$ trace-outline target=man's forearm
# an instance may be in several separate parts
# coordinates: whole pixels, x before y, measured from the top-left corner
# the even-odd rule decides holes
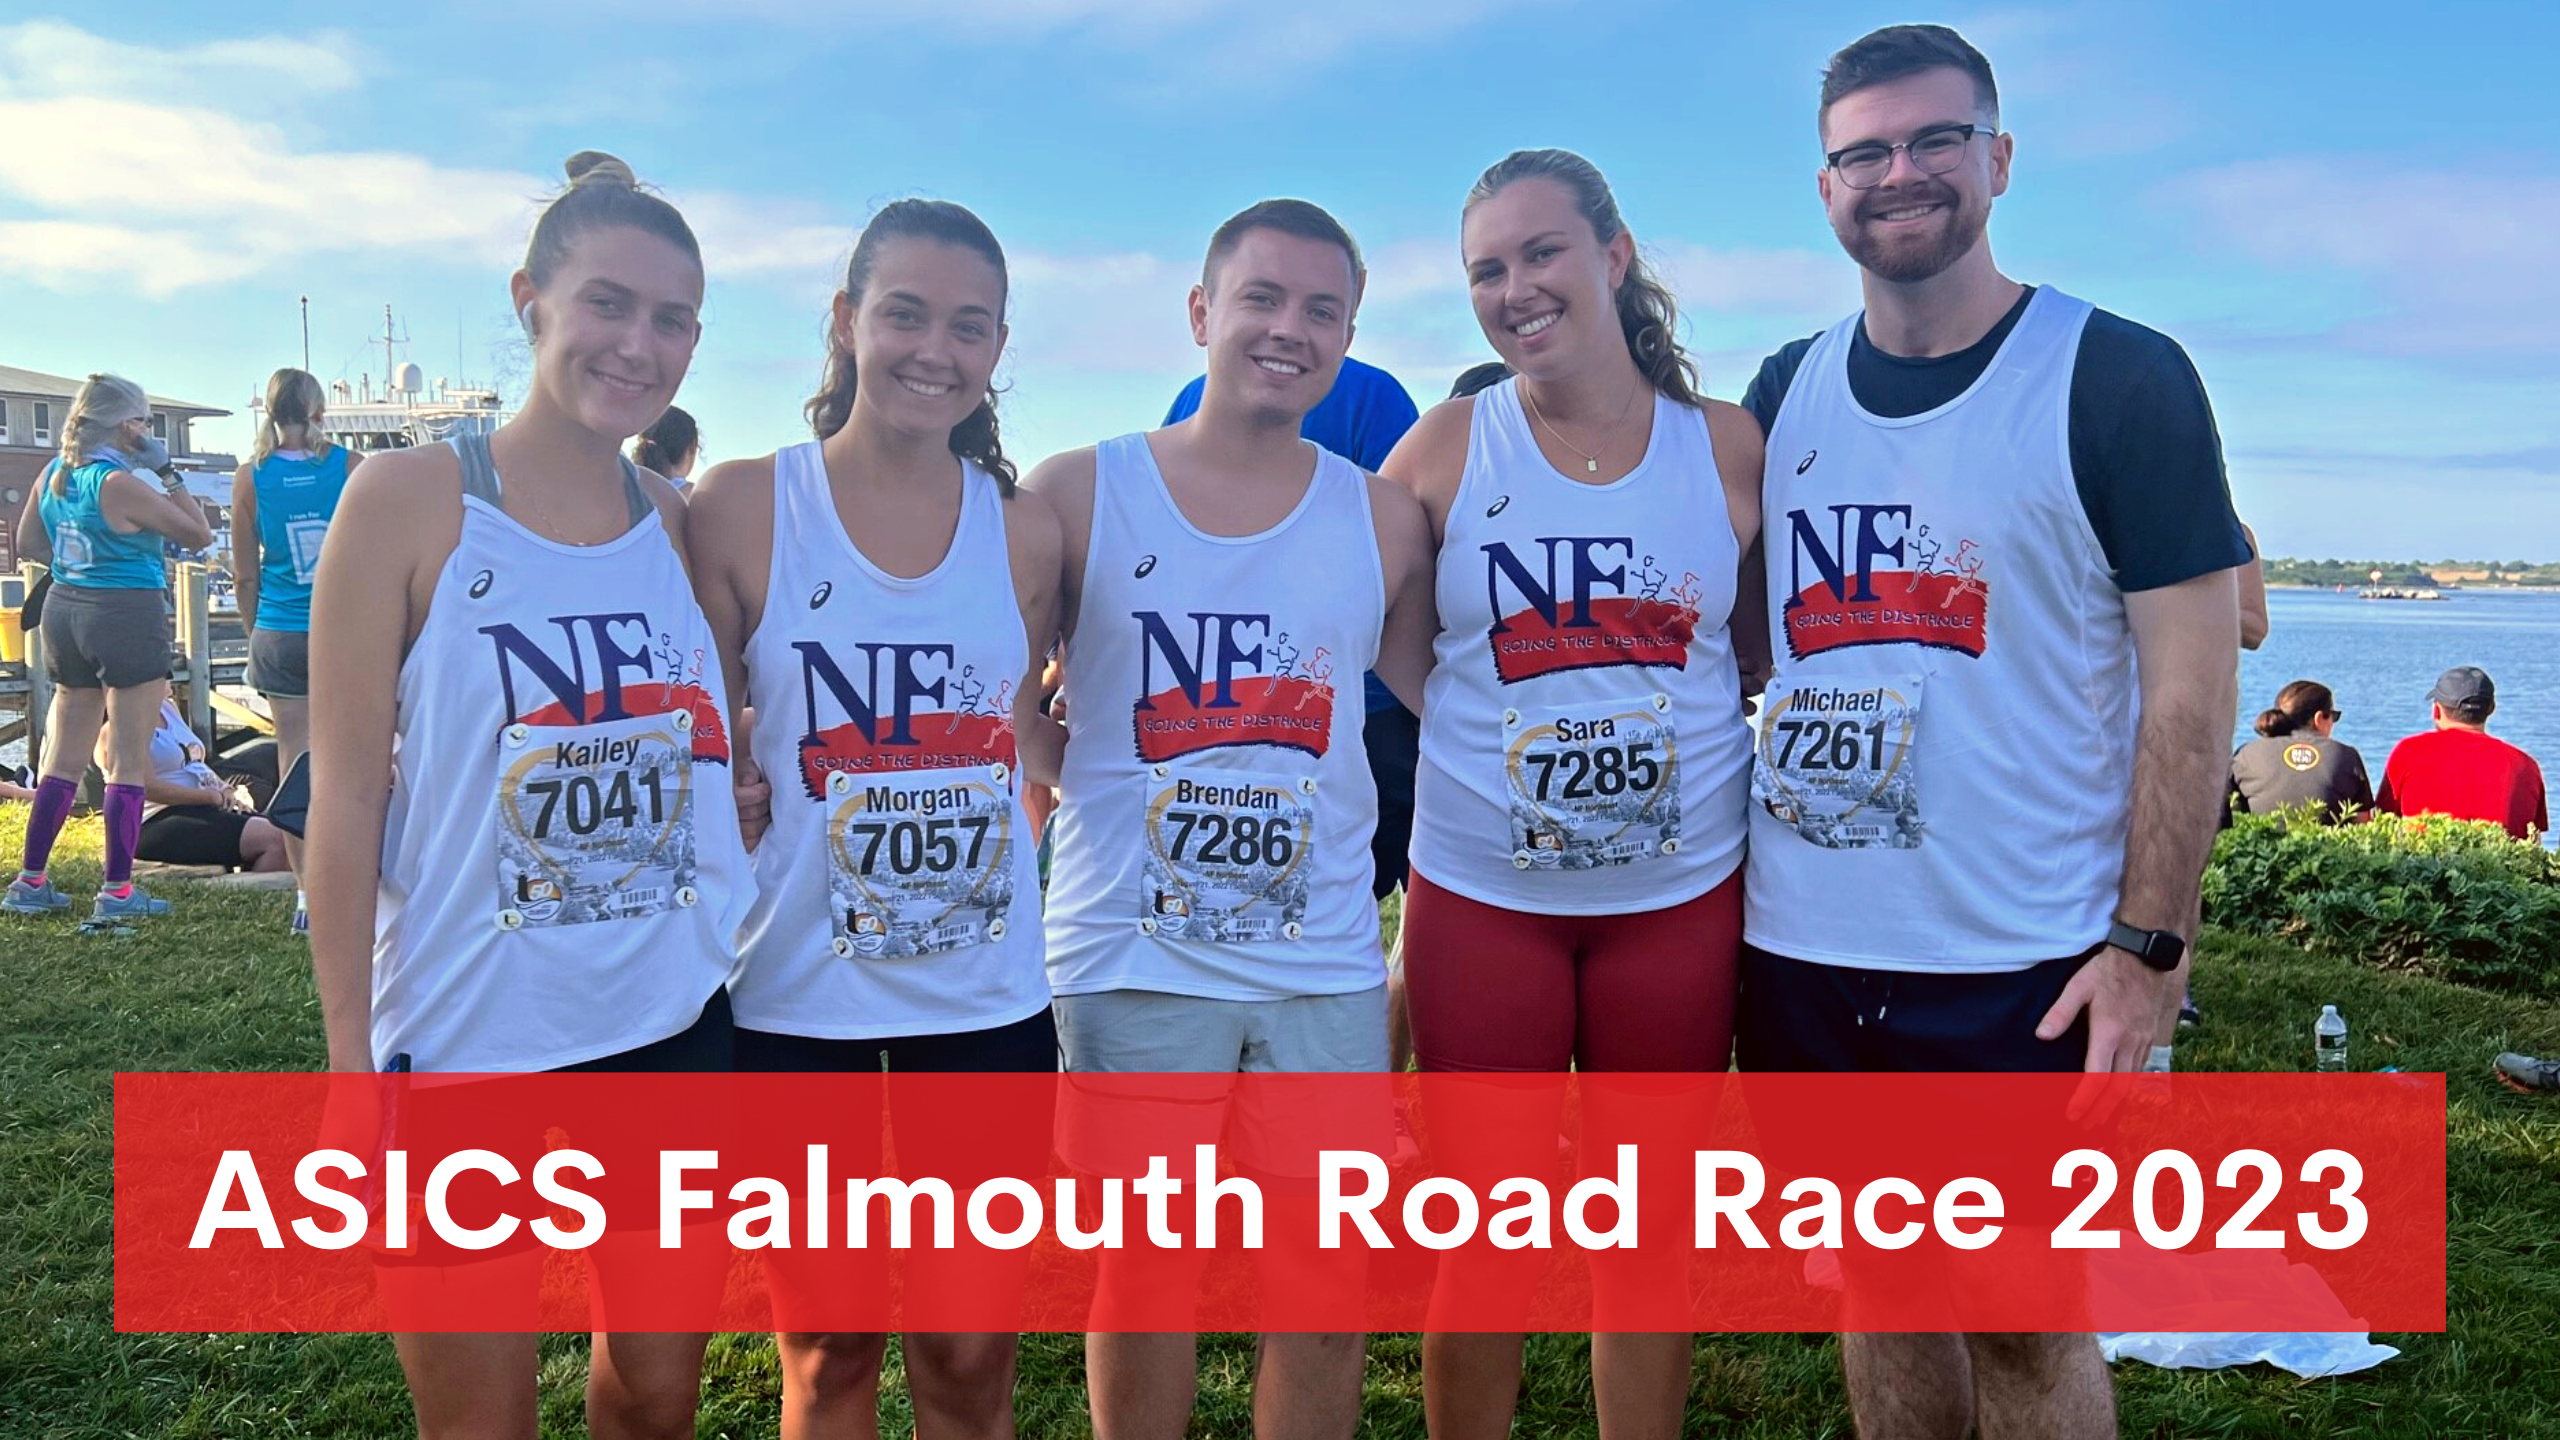
[[[2189,931],[2196,911],[2201,874],[2208,860],[2219,818],[2221,789],[2227,778],[2227,740],[2233,729],[2237,699],[2236,675],[2228,666],[2146,694],[2138,726],[2129,830],[2118,914],[2126,922],[2142,929]]]

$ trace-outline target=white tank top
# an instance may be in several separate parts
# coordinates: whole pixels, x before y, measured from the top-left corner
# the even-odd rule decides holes
[[[850,540],[833,501],[816,441],[776,454],[774,539],[764,611],[745,649],[755,757],[773,787],[772,826],[753,856],[759,898],[747,921],[731,1003],[742,1028],[834,1040],[955,1033],[1016,1023],[1047,1006],[1036,848],[1021,804],[1012,709],[1028,649],[1010,569],[1004,500],[992,475],[965,461],[961,512],[945,557],[925,576],[904,580],[879,569]]]
[[[1143,435],[1125,436],[1097,447],[1094,514],[1076,632],[1068,647],[1065,681],[1069,726],[1049,895],[1048,950],[1053,988],[1062,995],[1124,988],[1247,1001],[1354,992],[1384,983],[1385,973],[1369,886],[1377,800],[1363,750],[1360,677],[1374,662],[1385,611],[1384,583],[1364,472],[1320,448],[1304,500],[1276,526],[1253,536],[1215,537],[1193,526],[1174,503]]]
[[[1858,315],[1829,328],[1806,354],[1769,435],[1763,494],[1776,677],[1762,706],[1747,875],[1746,936],[1755,946],[1809,961],[1898,970],[2003,971],[2080,953],[2103,938],[2119,896],[2139,692],[2125,606],[2076,488],[2069,455],[2068,402],[2087,303],[2041,288],[1978,381],[1944,407],[1900,420],[1870,415],[1851,396],[1846,363]]]
[[[631,480],[635,523],[607,545],[577,548],[544,539],[504,516],[482,436],[455,442],[466,475],[460,536],[434,587],[429,614],[398,675],[393,787],[384,834],[374,967],[372,1038],[378,1064],[405,1052],[419,1071],[538,1071],[593,1059],[669,1037],[687,1028],[735,966],[734,936],[753,896],[734,811],[724,688],[712,639],[663,522]]]
[[[1429,881],[1488,905],[1543,914],[1614,914],[1660,909],[1703,895],[1741,865],[1751,749],[1728,628],[1740,560],[1704,412],[1658,395],[1648,450],[1634,470],[1608,485],[1581,484],[1558,472],[1539,451],[1512,380],[1477,396],[1464,471],[1446,523],[1435,585],[1441,625],[1424,705],[1411,859]]]

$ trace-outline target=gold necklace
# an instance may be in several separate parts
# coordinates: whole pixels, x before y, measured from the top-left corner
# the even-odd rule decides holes
[[[1605,438],[1600,448],[1586,453],[1564,437],[1540,412],[1526,383],[1520,386],[1519,392],[1533,418],[1553,438],[1570,451],[1585,460],[1586,473],[1598,473],[1598,457],[1604,451],[1607,443]],[[1631,412],[1637,396],[1648,387],[1640,378],[1639,385],[1632,390],[1626,403],[1607,429],[1614,430]]]

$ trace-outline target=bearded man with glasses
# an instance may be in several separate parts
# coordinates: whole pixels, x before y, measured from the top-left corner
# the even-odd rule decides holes
[[[2138,1071],[2178,1004],[2201,875],[2220,812],[2240,639],[2237,571],[2251,556],[2233,512],[2209,402],[2186,354],[2163,335],[1997,269],[1986,224],[2013,171],[1989,64],[1964,38],[1941,26],[1892,26],[1836,54],[1822,84],[1820,192],[1833,230],[1862,271],[1863,311],[1765,361],[1744,399],[1768,437],[1762,512],[1774,672],[1762,707],[1748,858],[1739,1053],[1745,1071]],[[2089,1334],[1847,1334],[1843,1362],[1861,1436],[2112,1436],[2112,1384]],[[1861,1329],[1861,1277],[1893,1279],[1893,1257],[1846,1253],[1848,1325]],[[1985,1135],[2064,1118],[1986,1114]]]

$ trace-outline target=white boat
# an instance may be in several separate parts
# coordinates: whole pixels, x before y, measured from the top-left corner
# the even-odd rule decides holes
[[[343,378],[331,382],[323,429],[329,439],[359,453],[440,444],[460,434],[491,434],[513,414],[502,407],[498,390],[439,377],[430,386],[418,364],[394,362],[395,347],[406,338],[397,333],[391,309],[385,306],[385,331],[374,339],[383,345],[387,372],[378,391],[369,372],[360,374],[353,383]],[[263,415],[263,399],[252,399],[251,411]]]

